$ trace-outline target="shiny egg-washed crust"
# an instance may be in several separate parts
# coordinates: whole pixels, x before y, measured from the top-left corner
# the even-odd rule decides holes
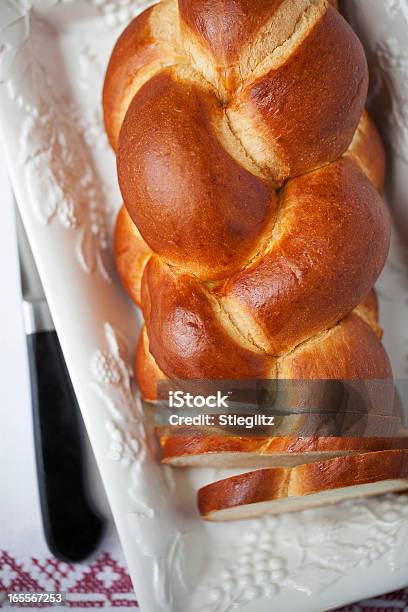
[[[177,330],[173,338],[174,326],[165,318],[161,320],[159,308],[153,308],[147,313],[158,321],[158,344],[164,342],[169,352],[158,353],[162,358],[157,362],[152,356],[152,348],[149,344],[156,341],[155,335],[149,341],[145,328],[143,332],[143,341],[139,342],[138,357],[136,365],[137,377],[145,399],[156,400],[156,384],[167,377],[164,371],[171,371],[174,378],[227,378],[257,378],[304,379],[375,380],[392,379],[392,371],[388,357],[379,339],[381,332],[377,322],[375,293],[371,291],[368,297],[353,313],[331,328],[303,343],[286,355],[278,358],[251,352],[248,347],[237,342],[233,350],[228,346],[228,358],[224,357],[224,340],[231,342],[231,336],[225,336],[225,329],[220,323],[210,328],[201,317],[207,314],[207,310],[197,307],[204,298],[203,294],[193,295],[188,316],[184,315],[182,307],[174,309],[181,316],[177,320]],[[391,414],[393,403],[393,385],[384,382],[379,393],[373,400],[376,405],[386,404],[377,414]],[[163,293],[169,300],[176,299],[180,305],[184,294],[172,293],[175,287],[169,286]],[[198,376],[196,372],[206,371],[205,376]],[[150,364],[148,370],[141,365],[145,362]],[[243,367],[247,368],[243,375],[238,376]],[[195,335],[191,334],[191,327],[195,328]]]
[[[373,121],[367,111],[363,111],[359,124],[352,141],[344,157],[350,157],[355,160],[366,175],[379,192],[383,192],[385,179],[385,155],[384,150],[379,133]]]
[[[122,206],[117,217],[114,236],[114,255],[117,271],[124,287],[134,302],[140,305],[141,301],[140,292],[142,276],[146,264],[151,255],[151,250],[144,241],[124,206]]]
[[[352,486],[356,488],[356,495],[369,494],[408,488],[408,450],[385,450],[378,452],[372,452],[334,458],[324,461],[301,465],[291,468],[268,468],[245,473],[215,482],[201,488],[198,492],[198,505],[201,516],[209,520],[227,520],[254,517],[268,512],[275,513],[280,511],[298,510],[327,503],[334,503],[348,498]],[[292,498],[305,498],[295,505],[278,504],[274,503]],[[375,487],[366,486],[389,481],[389,488],[384,487],[382,491]],[[326,496],[313,498],[309,496],[325,492]],[[327,495],[331,491],[337,495]]]
[[[118,40],[111,56],[105,79],[103,91],[103,106],[106,131],[112,148],[117,149],[120,129],[128,107],[134,96],[144,83],[166,66],[174,64],[181,59],[176,46],[177,29],[175,25],[175,6],[173,2],[164,2],[159,6],[154,6],[146,10],[133,20],[124,31]]]
[[[223,119],[223,111],[214,94],[198,85],[193,79],[184,79],[184,75],[174,68],[154,76],[132,101],[122,125],[118,158],[118,176],[124,201],[130,215],[148,244],[168,262],[205,280],[225,277],[242,268],[251,257],[255,256],[259,248],[259,241],[270,235],[276,218],[277,198],[273,187],[264,179],[253,174],[229,154],[221,144],[217,130]],[[161,231],[156,231],[159,223]]]
[[[367,93],[367,68],[360,55],[360,42],[344,20],[332,9],[328,9],[321,17],[286,60],[242,88],[234,98],[227,111],[233,129],[245,147],[252,152],[255,161],[278,181],[307,172],[339,157],[349,146],[358,124]],[[344,53],[332,53],[335,48],[348,50]],[[275,112],[282,107],[285,112]],[[273,150],[269,145],[273,141]]]
[[[141,332],[137,345],[135,365],[139,387],[142,397],[147,400],[157,400],[157,387],[159,383],[167,378],[159,368],[156,363],[149,350],[149,343],[145,325]]]
[[[328,328],[345,316],[364,299],[382,269],[388,249],[388,215],[380,197],[371,184],[355,164],[343,159],[311,173],[289,180],[280,194],[279,223],[265,253],[244,270],[233,276],[218,291],[226,308],[238,324],[254,322],[253,334],[258,345],[270,354],[282,354],[323,329]]]
[[[110,140],[117,153],[118,176],[124,204],[116,226],[115,257],[120,277],[131,296],[142,307],[146,325],[137,352],[137,373],[144,397],[154,399],[155,381],[160,378],[391,378],[389,361],[377,337],[380,333],[373,307],[364,303],[382,268],[389,246],[389,216],[379,194],[384,182],[384,157],[379,135],[364,109],[367,86],[367,65],[360,42],[340,14],[325,0],[165,0],[134,19],[119,39],[109,63],[104,89],[104,119]]]

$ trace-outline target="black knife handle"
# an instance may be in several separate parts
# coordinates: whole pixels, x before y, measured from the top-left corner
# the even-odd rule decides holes
[[[103,532],[103,521],[94,511],[87,496],[85,482],[85,458],[79,421],[79,410],[57,335],[55,331],[41,331],[27,335],[32,400],[36,461],[43,526],[47,543],[51,552],[59,559],[70,562],[78,562],[89,556],[96,549]]]

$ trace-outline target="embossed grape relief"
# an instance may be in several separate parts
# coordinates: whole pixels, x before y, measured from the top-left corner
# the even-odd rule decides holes
[[[85,123],[76,121],[78,112],[74,104],[56,92],[55,80],[40,56],[41,38],[46,28],[33,11],[21,8],[21,15],[17,20],[13,20],[2,32],[3,43],[0,52],[0,81],[20,114],[19,161],[23,168],[28,196],[33,210],[39,221],[44,224],[58,223],[64,228],[75,231],[75,249],[78,261],[82,269],[89,274],[96,272],[106,281],[111,281],[108,230],[108,209],[102,182],[95,169],[84,135],[80,129]]]
[[[125,467],[140,463],[146,451],[144,420],[142,409],[136,399],[133,383],[133,374],[128,362],[127,349],[119,339],[116,332],[109,323],[104,323],[104,332],[106,348],[96,351],[91,361],[92,384],[107,409],[110,418],[105,422],[110,441],[109,456],[113,461],[118,461]]]
[[[221,568],[217,576],[209,580],[205,586],[207,605],[200,609],[210,612],[222,612],[246,605],[256,600],[272,598],[279,594],[287,579],[289,570],[287,560],[280,554],[276,552],[276,541],[279,519],[272,517],[266,517],[252,523],[252,528],[242,530],[242,543],[233,550],[233,559],[230,554],[222,561]]]

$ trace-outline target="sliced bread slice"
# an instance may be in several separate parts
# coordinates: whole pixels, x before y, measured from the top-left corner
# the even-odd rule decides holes
[[[369,496],[408,489],[408,450],[386,450],[388,451],[366,453],[299,465],[293,468],[272,468],[253,471],[231,477],[210,484],[198,490],[198,508],[203,519],[214,521],[225,521],[252,518],[265,514],[276,514],[292,511],[297,511],[363,496]]]
[[[176,467],[204,466],[228,468],[233,467],[287,467],[319,461],[335,457],[366,452],[396,449],[408,449],[408,436],[377,437],[297,436],[249,436],[223,435],[219,432],[212,434],[199,429],[190,428],[188,432],[170,433],[164,431],[159,437],[163,463]]]

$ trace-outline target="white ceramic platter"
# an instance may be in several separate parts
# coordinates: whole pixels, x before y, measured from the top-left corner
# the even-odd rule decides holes
[[[111,228],[120,200],[115,177],[115,162],[102,128],[100,98],[104,70],[115,39],[131,17],[148,3],[131,0],[36,0],[0,0],[0,127],[15,191],[44,284],[57,329],[119,532],[142,610],[146,612],[222,612],[240,606],[247,612],[297,612],[318,611],[401,587],[408,583],[408,505],[405,497],[382,497],[279,517],[227,524],[206,524],[199,519],[195,505],[196,487],[222,475],[214,470],[173,471],[157,464],[147,447],[142,414],[133,388],[132,359],[140,318],[115,281],[110,254]],[[386,345],[392,357],[396,376],[407,378],[408,324],[406,314],[408,294],[404,251],[395,238],[389,262],[380,284]],[[398,13],[398,1],[356,0],[361,5],[392,5]]]

